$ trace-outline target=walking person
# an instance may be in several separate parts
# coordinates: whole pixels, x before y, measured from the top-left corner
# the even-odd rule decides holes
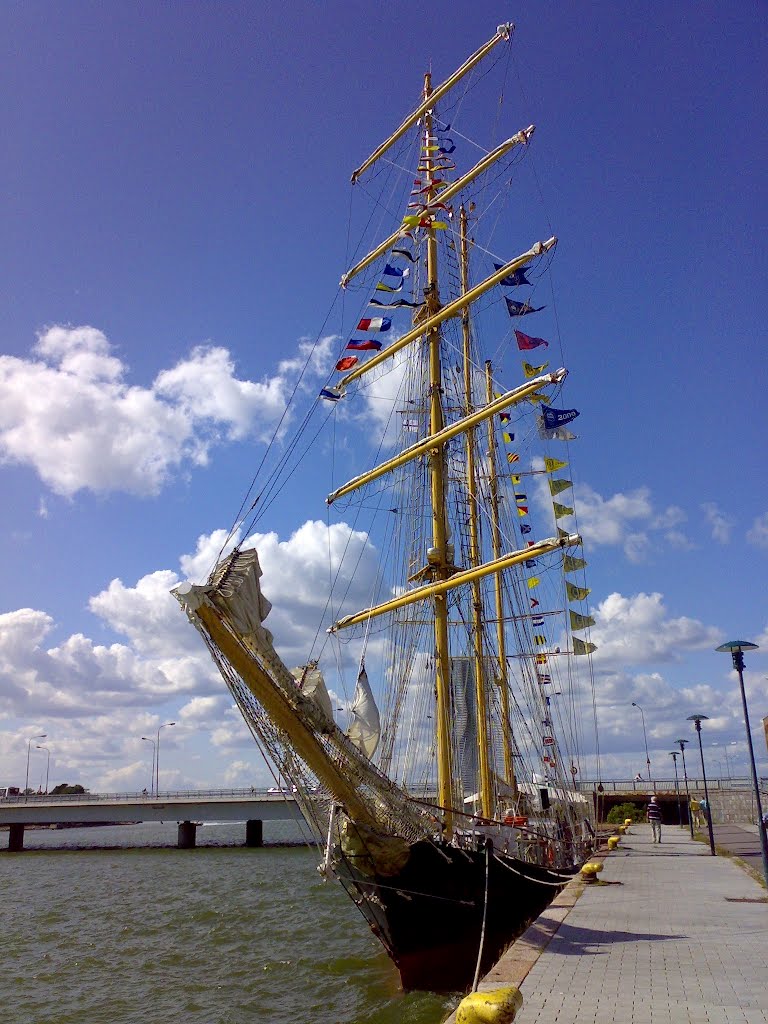
[[[661,843],[661,812],[655,796],[650,799],[647,810],[647,817],[652,829],[654,843]]]

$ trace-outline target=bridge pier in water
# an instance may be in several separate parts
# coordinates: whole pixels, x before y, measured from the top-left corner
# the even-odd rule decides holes
[[[190,821],[183,821],[178,824],[178,838],[177,845],[179,849],[194,849],[196,846],[196,835],[197,823]]]
[[[9,837],[8,850],[11,852],[22,852],[24,845],[24,823],[13,823],[9,825]]]
[[[246,822],[246,840],[245,845],[249,848],[263,847],[263,822],[259,819],[251,819]]]

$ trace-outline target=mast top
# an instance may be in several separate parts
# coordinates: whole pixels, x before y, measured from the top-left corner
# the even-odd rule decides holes
[[[431,73],[425,74],[425,97],[419,107],[408,116],[394,133],[387,139],[352,173],[351,182],[356,183],[360,176],[377,160],[446,93],[493,49],[498,42],[510,40],[515,27],[512,23],[506,23],[498,26],[495,35],[469,58],[453,74],[434,90],[427,89],[427,81],[431,82]]]

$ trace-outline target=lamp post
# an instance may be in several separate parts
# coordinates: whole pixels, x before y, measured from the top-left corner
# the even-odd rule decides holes
[[[679,781],[677,765],[677,756],[679,756],[677,750],[669,753],[673,758],[675,774],[675,784],[677,801],[679,825],[682,826],[682,819],[679,786]]]
[[[26,799],[29,786],[29,775],[30,753],[31,744],[33,740],[44,738],[47,738],[47,734],[40,734],[29,738],[28,743],[26,765],[26,770],[24,794]]]
[[[167,722],[160,725],[157,731],[156,749],[155,756],[155,796],[159,796],[159,764],[160,742],[160,730],[165,727],[171,726],[175,726],[176,722]]]
[[[716,854],[712,824],[712,820],[711,807],[708,792],[707,781],[704,762],[702,741],[701,736],[701,721],[708,720],[708,716],[701,714],[693,714],[686,719],[694,722],[698,738],[706,804],[706,815],[710,846],[712,856],[716,856]]]
[[[764,877],[768,886],[768,837],[763,819],[763,814],[748,712],[743,678],[744,662],[743,651],[757,649],[758,645],[745,641],[731,641],[716,648],[716,652],[731,653],[733,666],[737,673],[738,677],[743,709],[747,741],[753,785],[755,794],[758,823],[758,833],[760,837]]]
[[[49,793],[48,792],[49,778],[50,756],[50,750],[46,746],[36,745],[36,749],[41,749],[47,751],[46,781],[45,786],[45,794]]]
[[[676,741],[680,747],[682,758],[687,807],[687,814],[689,821],[691,839],[694,839],[694,830],[693,819],[690,807],[690,798],[684,750],[685,746],[689,741],[681,738]]]
[[[150,795],[154,795],[155,777],[155,770],[156,748],[155,740],[149,737],[142,736],[141,739],[151,743],[153,747],[153,751],[150,781]]]
[[[651,763],[648,752],[647,737],[643,710],[641,706],[635,702],[632,702],[632,706],[636,707],[640,711],[641,715],[643,732],[646,757],[646,761],[649,783],[651,783]]]
[[[729,782],[731,782],[733,777],[730,762],[729,760],[727,744],[723,744],[723,747],[725,758]]]

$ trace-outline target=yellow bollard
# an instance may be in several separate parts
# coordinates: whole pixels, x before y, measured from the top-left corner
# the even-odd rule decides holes
[[[620,835],[624,835],[625,834],[627,829],[625,825],[619,825],[617,830]]]
[[[597,874],[603,870],[603,866],[602,862],[588,862],[582,866],[580,873],[583,879],[587,883],[594,883],[597,879]]]
[[[471,993],[462,1000],[456,1012],[456,1024],[511,1024],[517,1012],[523,1006],[523,998],[518,988],[514,986],[509,986],[486,992],[477,992]]]
[[[610,836],[607,843],[609,851],[614,851],[618,847],[620,840],[620,836]]]
[[[629,833],[630,827],[633,823],[632,819],[628,818],[624,821],[625,828],[627,833]]]

